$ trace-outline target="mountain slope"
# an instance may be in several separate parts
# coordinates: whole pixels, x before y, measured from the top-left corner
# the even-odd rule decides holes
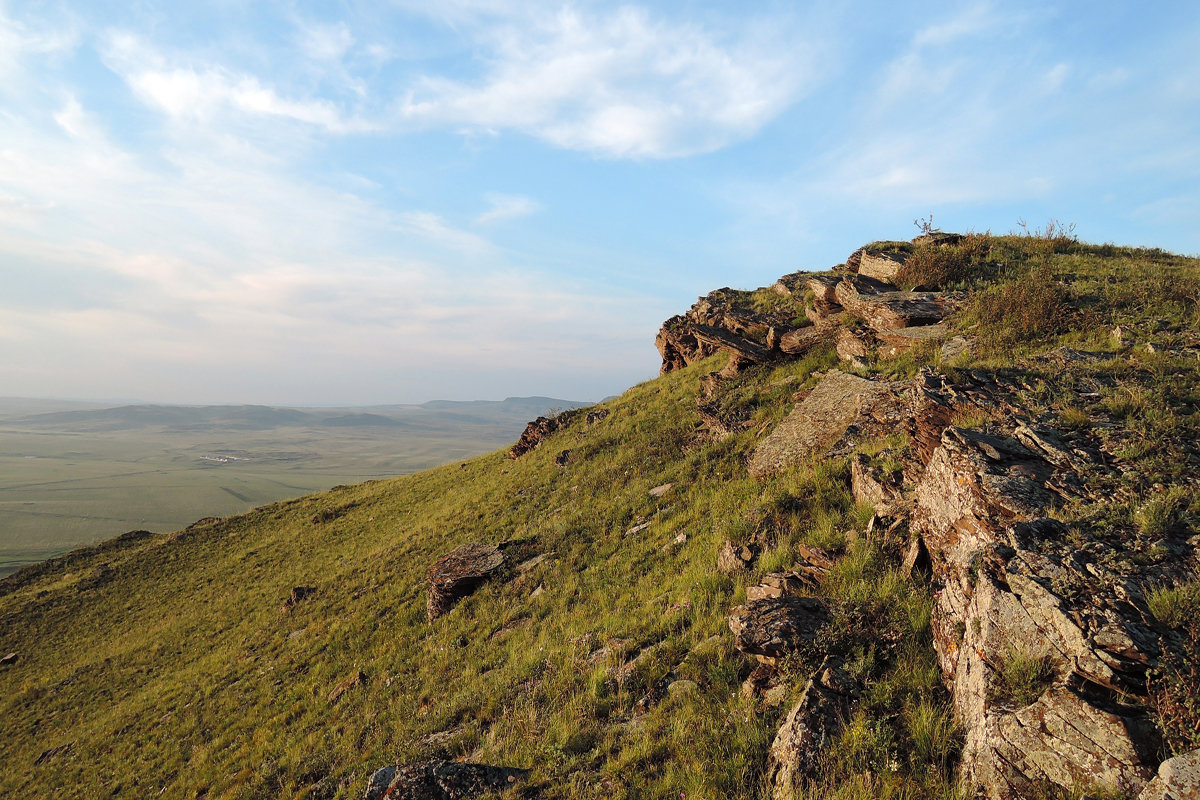
[[[1003,727],[1064,696],[1145,721],[1155,744],[1112,773],[1136,782],[1118,787],[1100,769],[1079,777],[1020,766],[1025,796],[1136,795],[1162,758],[1194,749],[1196,614],[1196,444],[1200,430],[1200,264],[1159,252],[1083,245],[1062,238],[976,237],[946,243],[876,243],[835,273],[785,276],[774,289],[717,292],[663,327],[664,375],[584,413],[566,414],[538,448],[513,460],[504,451],[402,478],[344,487],[165,535],[132,536],[21,571],[0,583],[0,650],[17,654],[0,672],[0,793],[23,797],[51,785],[67,797],[361,797],[375,768],[434,755],[532,770],[508,795],[555,797],[789,797],[950,797],[981,784],[992,797],[1008,797],[1003,779],[980,770],[979,756],[1014,744],[981,735],[980,721]],[[1026,581],[1043,587],[1047,619],[1117,614],[1139,637],[1109,669],[1124,682],[1117,697],[1094,668],[994,638],[1008,620],[978,610],[984,598],[1008,603],[1017,579],[1040,556],[1064,566]],[[438,557],[467,542],[504,543],[505,567],[442,617],[426,620],[426,572]],[[842,704],[822,722],[823,747],[793,735],[820,703]],[[969,643],[979,644],[987,692],[966,696]],[[886,327],[896,314],[929,315],[949,315],[938,331]],[[1093,584],[1079,585],[1061,549],[1093,553]],[[891,252],[907,272],[890,276],[908,295],[872,282]],[[958,487],[983,487],[949,517],[940,503]],[[1002,538],[1036,523],[1041,545]],[[1080,654],[1101,652],[1112,632],[1077,643]],[[1123,605],[1097,606],[1112,586],[1126,586]],[[819,623],[815,637],[799,631],[799,608]],[[1035,445],[1012,444],[1027,428]]]

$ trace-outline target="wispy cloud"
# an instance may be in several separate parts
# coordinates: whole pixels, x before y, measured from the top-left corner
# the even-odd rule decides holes
[[[428,76],[411,90],[402,108],[402,118],[415,123],[520,131],[561,147],[612,157],[673,157],[708,152],[753,135],[811,88],[818,75],[818,47],[812,42],[749,25],[719,35],[700,25],[659,20],[640,8],[625,7],[603,14],[565,8],[544,16],[520,15],[478,35],[486,54],[487,72],[477,81]]]
[[[541,207],[539,203],[527,196],[490,193],[484,196],[490,207],[475,219],[476,225],[486,225],[529,215],[538,212]]]

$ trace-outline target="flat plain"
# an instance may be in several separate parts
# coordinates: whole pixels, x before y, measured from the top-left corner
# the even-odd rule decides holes
[[[347,484],[401,475],[488,452],[515,440],[527,421],[553,408],[564,408],[580,404],[543,398],[511,398],[505,401],[466,403],[438,402],[417,406],[389,406],[366,409],[284,409],[255,406],[229,407],[127,406],[105,407],[37,400],[0,399],[0,576],[67,550],[134,530],[169,531],[180,529],[201,518],[230,516],[267,503]]]

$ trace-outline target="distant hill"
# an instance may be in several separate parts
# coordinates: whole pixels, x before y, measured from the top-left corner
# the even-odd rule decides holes
[[[185,432],[232,430],[265,431],[288,427],[402,427],[446,431],[458,426],[510,426],[524,423],[549,412],[581,407],[588,403],[543,397],[511,397],[501,401],[433,401],[417,405],[389,405],[358,408],[298,408],[255,405],[222,405],[200,406],[144,404],[83,408],[28,414],[8,420],[4,423],[15,427],[87,432],[138,430],[153,428]],[[21,405],[29,407],[39,401],[26,400]]]

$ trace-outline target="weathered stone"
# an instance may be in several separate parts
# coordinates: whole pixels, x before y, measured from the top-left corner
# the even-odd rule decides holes
[[[736,335],[724,329],[695,323],[692,327],[692,332],[698,341],[717,349],[723,349],[744,360],[758,362],[766,360],[769,356],[769,351],[762,345],[750,340]]]
[[[875,506],[877,510],[882,510],[898,496],[899,489],[891,478],[883,475],[880,470],[871,466],[871,459],[863,454],[857,454],[851,462],[851,483],[853,496],[857,503]]]
[[[717,564],[718,571],[725,574],[732,574],[750,566],[757,554],[756,548],[749,545],[739,545],[727,540],[718,551]]]
[[[755,600],[730,610],[728,624],[735,637],[735,645],[739,651],[756,657],[771,664],[777,659],[799,652],[806,645],[816,641],[822,628],[830,618],[824,600],[811,597],[780,597]]]
[[[1149,783],[1138,797],[1138,800],[1192,800],[1200,797],[1200,750],[1193,751],[1168,759],[1159,766],[1157,776]]]
[[[772,573],[765,575],[759,585],[747,587],[746,596],[748,601],[760,600],[765,598],[792,597],[802,596],[806,582],[796,573]]]
[[[672,489],[674,485],[673,483],[665,483],[651,488],[648,493],[651,497],[660,498]]]
[[[481,583],[504,563],[505,557],[500,548],[494,545],[479,543],[470,543],[462,546],[438,559],[428,572],[427,607],[427,617],[430,622],[449,611],[460,599],[470,594]]]
[[[509,457],[515,459],[535,449],[553,433],[566,425],[581,412],[577,409],[572,409],[551,417],[539,417],[535,420],[527,424],[526,428],[517,442],[510,448]]]
[[[412,764],[382,767],[371,776],[363,800],[451,800],[464,800],[486,792],[493,792],[506,788],[527,777],[530,770],[449,761],[438,759],[430,759]]]
[[[836,344],[836,351],[840,359],[849,363],[856,368],[866,367],[867,362],[871,359],[874,349],[871,341],[866,337],[848,328],[840,328],[837,333]]]
[[[874,253],[864,250],[859,263],[858,274],[890,283],[894,283],[896,277],[906,260],[905,254],[897,252],[884,252]]]
[[[803,290],[808,273],[801,271],[797,271],[780,277],[772,286],[772,290],[781,295],[786,296],[790,296]]]
[[[781,351],[790,355],[802,355],[816,348],[833,340],[837,329],[833,326],[814,325],[809,327],[790,330],[781,336],[779,346]]]
[[[815,302],[818,308],[840,311],[841,307],[836,295],[836,287],[843,277],[839,275],[809,275],[806,280],[806,285],[813,293]]]
[[[331,703],[336,701],[344,694],[351,689],[366,683],[366,675],[361,671],[357,671],[338,684],[330,691],[327,697],[327,701]]]
[[[917,236],[912,240],[913,244],[953,245],[959,243],[963,238],[962,234],[940,231],[934,231]]]
[[[0,666],[8,666],[16,663],[19,656],[17,652],[11,652],[0,658]]]
[[[929,325],[908,327],[879,333],[878,338],[880,342],[878,350],[880,356],[886,358],[892,358],[907,352],[920,345],[934,345],[950,336],[950,329],[943,324]]]
[[[604,420],[610,413],[608,409],[604,408],[587,411],[585,418],[586,424],[590,427],[595,425]]]
[[[297,586],[292,588],[290,595],[285,601],[280,609],[282,613],[290,612],[294,607],[304,600],[312,596],[317,592],[317,588],[312,586]]]
[[[815,774],[825,748],[840,732],[849,714],[852,697],[846,690],[854,682],[826,658],[807,683],[799,700],[781,724],[768,754],[767,777],[772,800],[792,800],[803,795],[804,782]]]
[[[855,421],[865,421],[875,406],[888,401],[895,403],[903,384],[863,379],[832,369],[809,394],[755,449],[748,466],[751,475],[760,476],[775,473],[827,451],[841,440]]]
[[[1145,690],[1145,669],[1158,651],[1152,634],[1137,621],[1141,614],[1115,595],[1113,585],[1098,565],[1077,558],[1061,524],[1043,517],[1058,499],[1044,488],[1055,469],[1040,450],[1054,451],[1049,433],[1027,435],[1037,451],[1010,437],[947,427],[915,493],[914,530],[928,548],[934,573],[943,585],[935,603],[931,623],[940,665],[951,687],[955,713],[966,731],[961,767],[965,779],[982,787],[992,800],[1015,800],[1027,796],[1038,783],[1136,791],[1148,779],[1155,738],[1142,706],[1117,706],[1098,699],[1107,693],[1133,697]],[[1042,661],[1049,688],[1032,704],[1014,708],[999,669],[1013,655]],[[1100,692],[1079,692],[1071,686],[1105,687]]]
[[[901,328],[937,324],[956,310],[957,302],[943,293],[931,292],[902,292],[889,285],[864,276],[847,276],[837,287],[836,292],[838,300],[844,308],[865,320],[869,326],[878,332],[889,331]]]
[[[971,352],[971,345],[970,341],[967,337],[959,335],[947,339],[943,344],[940,350],[941,357],[945,360],[952,360]]]

